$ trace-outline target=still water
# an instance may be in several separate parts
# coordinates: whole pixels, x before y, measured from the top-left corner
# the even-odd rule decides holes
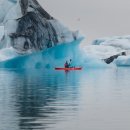
[[[83,71],[67,72],[69,73],[53,71],[45,70],[32,70],[28,71],[24,70],[0,70],[0,130],[129,130],[130,128],[130,68],[125,68],[103,69],[92,69]]]

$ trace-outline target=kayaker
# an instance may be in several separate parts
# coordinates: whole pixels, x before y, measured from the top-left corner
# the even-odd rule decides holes
[[[72,59],[70,59],[69,66],[70,69],[72,66]]]
[[[69,65],[67,61],[66,61],[64,65],[65,68],[69,68]]]

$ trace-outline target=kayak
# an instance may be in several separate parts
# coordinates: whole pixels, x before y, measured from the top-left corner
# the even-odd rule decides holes
[[[78,68],[55,68],[55,70],[62,70],[66,71],[75,70],[82,70],[82,68],[80,67],[76,67]]]

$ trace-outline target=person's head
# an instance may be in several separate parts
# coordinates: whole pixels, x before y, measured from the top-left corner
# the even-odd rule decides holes
[[[73,59],[70,59],[70,63],[72,60]]]

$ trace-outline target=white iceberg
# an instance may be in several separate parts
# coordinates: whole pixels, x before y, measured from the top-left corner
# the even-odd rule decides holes
[[[100,60],[110,58],[111,62],[112,60],[112,64],[114,64],[118,66],[130,66],[130,61],[129,63],[130,59],[130,37],[129,35],[127,36],[118,36],[102,38],[97,39],[93,41],[91,45],[89,45],[81,47],[84,53],[87,55],[89,54],[90,55],[97,57],[97,59],[102,59]],[[123,52],[127,55],[126,56],[122,56],[122,52]],[[111,58],[116,58],[114,59],[111,60]]]
[[[114,61],[117,66],[130,66],[130,55],[126,56],[121,56],[119,57]]]

